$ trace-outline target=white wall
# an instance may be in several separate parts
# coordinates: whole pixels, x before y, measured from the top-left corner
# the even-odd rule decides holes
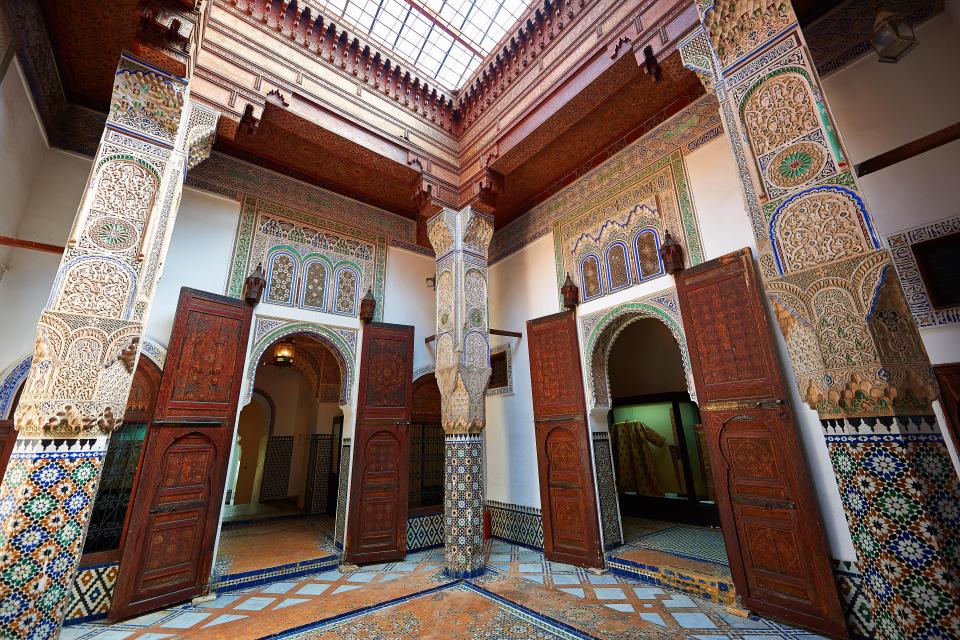
[[[0,235],[16,236],[17,228],[28,201],[32,178],[46,150],[46,140],[38,121],[18,62],[13,59],[0,83],[0,195]],[[0,265],[6,264],[11,249],[0,245]]]
[[[897,64],[880,64],[873,54],[866,55],[823,80],[824,93],[851,161],[856,164],[960,121],[960,77],[955,64],[960,57],[960,24],[957,16],[945,11],[916,29],[919,45]],[[960,214],[960,181],[956,178],[960,163],[960,141],[956,141],[863,177],[860,181],[880,241],[892,233]],[[960,362],[960,324],[931,328],[921,328],[920,332],[932,363]]]
[[[519,340],[491,335],[491,345],[508,344],[512,350],[514,394],[488,397],[486,401],[485,455],[486,461],[486,499],[534,507],[540,506],[526,322],[530,320],[560,311],[552,235],[548,235],[489,267],[489,327],[521,332],[525,335]]]
[[[168,345],[180,291],[183,286],[219,294],[224,293],[240,211],[239,202],[190,188],[184,188],[181,204],[161,276],[145,331],[147,336],[164,346]]]
[[[432,257],[388,246],[383,321],[390,323],[411,325],[415,326],[414,349],[414,369],[422,366],[435,364],[434,352],[424,342],[425,338],[435,334],[435,312],[436,298],[434,289],[427,286],[426,279],[434,277],[436,272],[435,262]]]

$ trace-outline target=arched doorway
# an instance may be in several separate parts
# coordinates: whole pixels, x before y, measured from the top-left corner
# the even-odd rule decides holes
[[[286,565],[319,561],[336,553],[333,542],[339,462],[334,453],[340,450],[343,415],[341,407],[343,372],[337,357],[324,340],[307,332],[283,336],[262,350],[256,365],[251,400],[240,411],[231,459],[217,562],[217,584],[230,583],[239,574],[272,570]]]
[[[444,434],[441,422],[441,401],[439,388],[434,373],[427,373],[413,382],[412,424],[410,430],[410,468],[408,512],[410,518],[430,514],[443,514],[444,468]]]
[[[588,343],[587,370],[594,421],[594,441],[608,566],[668,586],[672,586],[730,605],[735,596],[716,504],[712,470],[702,429],[686,342],[679,319],[651,305],[628,304],[609,312],[605,322],[597,326]],[[675,579],[682,574],[693,580],[685,582]]]

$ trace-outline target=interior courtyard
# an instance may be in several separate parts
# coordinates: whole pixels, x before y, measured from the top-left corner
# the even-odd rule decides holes
[[[943,640],[960,638],[960,202],[960,0],[0,0],[0,639],[442,639]]]

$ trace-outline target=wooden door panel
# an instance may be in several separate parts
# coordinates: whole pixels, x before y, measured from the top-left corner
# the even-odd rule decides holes
[[[188,600],[205,592],[211,564],[228,465],[252,310],[241,301],[184,288],[180,297],[153,420],[148,430],[122,544],[120,570],[108,619],[116,620]]]
[[[952,363],[948,364],[940,364],[933,367],[940,389],[940,400],[947,422],[945,426],[956,448],[960,449],[960,363]]]
[[[841,638],[847,635],[816,504],[810,484],[793,414],[786,400],[786,389],[775,351],[764,302],[749,249],[744,249],[682,272],[677,279],[678,294],[693,370],[725,543],[737,593],[745,608]]]
[[[355,430],[345,557],[348,562],[378,562],[403,559],[406,552],[406,529],[408,498],[410,449],[408,429],[412,413],[413,386],[412,381],[414,327],[371,322],[363,330],[357,424]]]
[[[5,471],[15,443],[17,432],[14,427],[14,420],[0,420],[0,478],[1,480]]]
[[[570,311],[527,322],[531,370],[531,378],[544,535],[545,556],[550,560],[591,567],[603,567],[596,497],[590,451],[590,436],[585,417],[585,405],[575,316]]]

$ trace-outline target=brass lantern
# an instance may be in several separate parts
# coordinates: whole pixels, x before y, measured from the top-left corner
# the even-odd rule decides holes
[[[258,263],[255,269],[245,280],[243,297],[247,304],[254,307],[260,300],[261,296],[266,284],[266,281],[262,263]]]
[[[280,341],[275,346],[273,357],[273,364],[277,366],[284,367],[293,364],[296,355],[295,352],[295,346],[292,342],[286,341]]]
[[[876,16],[870,42],[877,55],[880,62],[887,63],[896,63],[917,45],[917,39],[913,30],[901,17],[894,12],[883,8]]]
[[[364,323],[368,323],[372,321],[375,315],[376,307],[376,301],[371,288],[360,301],[360,310],[359,314],[360,320]]]
[[[664,240],[660,248],[660,254],[665,271],[670,275],[674,275],[685,268],[684,263],[684,251],[682,246],[666,231],[664,236]]]
[[[565,281],[561,288],[561,292],[563,299],[564,308],[569,309],[575,309],[579,302],[579,291],[577,286],[573,282],[568,272]]]

